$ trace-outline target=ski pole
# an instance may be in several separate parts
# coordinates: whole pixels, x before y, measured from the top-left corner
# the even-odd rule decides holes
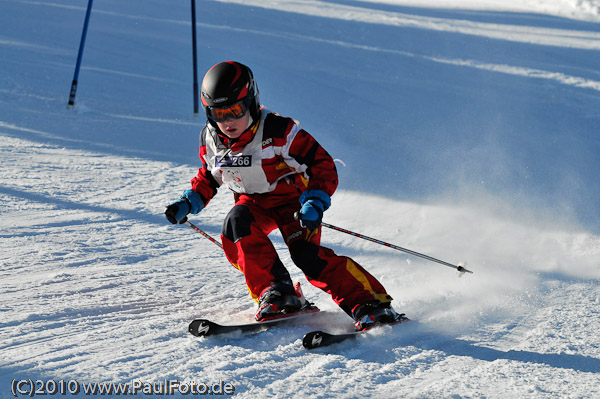
[[[83,52],[85,44],[87,34],[88,26],[90,18],[93,0],[89,0],[85,17],[83,29],[80,41],[80,44],[76,64],[68,101],[67,109],[73,109],[74,105],[75,99],[78,83],[78,77],[82,59]]]
[[[192,28],[192,43],[193,49],[192,53],[193,59],[193,108],[194,116],[198,116],[199,111],[198,96],[198,87],[197,64],[197,50],[196,27],[196,13],[195,0],[191,0],[191,6]]]
[[[373,238],[351,231],[323,222],[322,225],[331,229],[335,230],[360,238],[397,250],[419,257],[456,269],[460,276],[465,273],[473,273],[473,272],[465,268],[466,262],[461,262],[457,265],[452,264],[432,257],[427,255],[404,248]]]
[[[186,222],[189,226],[209,240],[218,246],[222,249],[223,248],[221,243],[219,242],[207,233],[205,232],[201,229],[196,226],[188,220]]]

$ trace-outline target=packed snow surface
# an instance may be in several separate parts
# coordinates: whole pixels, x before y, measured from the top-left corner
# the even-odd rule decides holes
[[[507,1],[478,0],[300,1],[233,0],[197,2],[199,75],[217,62],[233,58],[250,66],[257,77],[263,105],[299,120],[336,159],[341,183],[324,221],[456,264],[463,260],[474,273],[458,277],[453,269],[329,229],[323,230],[323,244],[358,261],[382,281],[394,299],[394,307],[412,319],[410,323],[374,330],[351,342],[307,352],[300,343],[304,333],[317,329],[335,332],[352,331],[352,322],[325,294],[309,284],[293,264],[279,235],[273,234],[274,243],[293,277],[323,311],[285,326],[250,335],[196,338],[187,333],[188,322],[200,316],[224,323],[251,322],[255,308],[241,274],[228,264],[220,248],[185,225],[171,226],[161,212],[185,190],[198,169],[197,142],[205,118],[192,115],[192,52],[189,2],[105,0],[94,2],[73,111],[66,108],[87,2],[82,0],[0,0],[0,398],[24,395],[32,384],[41,392],[62,389],[68,397],[92,397],[89,383],[139,384],[135,397],[157,397],[166,381],[241,398],[481,398],[600,398],[600,187],[597,180],[600,167],[600,0],[547,0]],[[231,192],[223,188],[207,208],[191,220],[215,238],[233,201]],[[194,397],[176,389],[172,397]]]

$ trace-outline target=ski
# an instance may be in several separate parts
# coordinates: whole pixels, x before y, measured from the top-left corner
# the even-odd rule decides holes
[[[238,331],[243,333],[258,331],[280,325],[319,311],[320,309],[313,305],[311,305],[303,310],[288,314],[284,314],[264,321],[241,324],[222,325],[207,319],[196,319],[191,322],[188,329],[191,334],[198,337],[211,336]]]
[[[403,316],[403,318],[393,323],[387,323],[377,324],[367,329],[363,330],[346,333],[336,334],[329,333],[322,331],[313,331],[306,334],[303,338],[303,346],[307,349],[312,349],[331,345],[355,338],[375,328],[403,323],[411,320]]]

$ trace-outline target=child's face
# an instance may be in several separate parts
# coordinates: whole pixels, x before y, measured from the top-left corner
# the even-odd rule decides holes
[[[244,116],[243,116],[238,119],[230,118],[223,122],[217,122],[217,125],[221,131],[228,137],[232,139],[235,139],[241,136],[242,133],[247,129],[249,124],[250,112],[246,112]]]

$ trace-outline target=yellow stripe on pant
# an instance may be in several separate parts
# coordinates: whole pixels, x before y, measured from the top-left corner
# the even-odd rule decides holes
[[[364,289],[369,292],[373,295],[374,299],[378,300],[382,303],[388,303],[393,299],[386,293],[378,293],[373,290],[369,282],[367,277],[356,265],[351,259],[347,259],[346,268],[351,275],[358,281],[362,284]]]

